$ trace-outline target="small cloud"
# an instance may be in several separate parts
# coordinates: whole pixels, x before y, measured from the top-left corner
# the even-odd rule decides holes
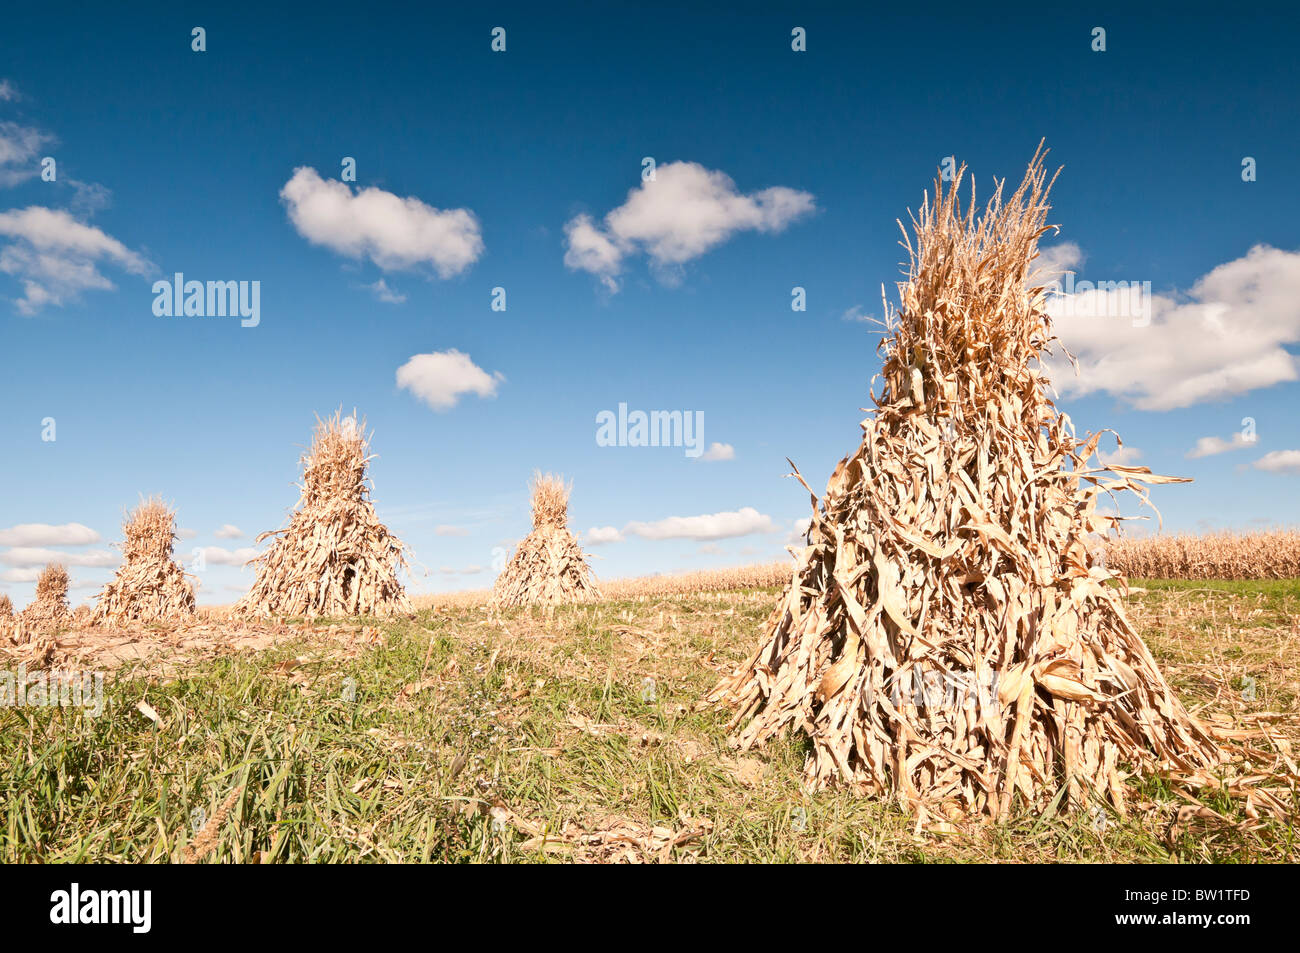
[[[179,540],[189,540],[197,537],[199,533],[195,530],[190,528],[177,528],[176,533]]]
[[[1187,453],[1186,457],[1192,459],[1211,456],[1251,446],[1254,441],[1247,441],[1242,433],[1238,432],[1233,434],[1230,440],[1224,440],[1216,436],[1210,436],[1199,438],[1193,449]]]
[[[867,323],[874,319],[867,313],[862,305],[855,305],[842,312],[841,317],[841,321]]]
[[[468,209],[440,210],[414,197],[402,197],[371,186],[354,193],[347,183],[324,179],[312,168],[300,166],[279,193],[292,223],[302,238],[353,259],[367,258],[384,271],[409,270],[428,265],[443,279],[460,274],[478,260],[484,248],[477,217]]]
[[[603,545],[623,540],[622,534],[616,527],[608,526],[606,527],[594,527],[588,530],[584,541],[592,546]]]
[[[50,563],[60,563],[66,566],[95,567],[115,566],[120,560],[120,555],[105,550],[87,551],[75,553],[69,553],[41,547],[15,547],[0,553],[0,563],[22,567],[42,567]]]
[[[395,291],[388,286],[385,279],[381,277],[375,282],[365,286],[379,302],[394,304],[402,304],[408,300],[406,294]]]
[[[79,222],[69,212],[31,205],[25,209],[0,213],[0,235],[14,240],[0,249],[0,270],[15,277],[22,283],[24,295],[16,301],[16,309],[23,315],[33,315],[48,305],[60,306],[79,297],[83,290],[113,290],[113,282],[99,271],[100,264],[109,263],[135,275],[147,275],[155,267],[141,255],[98,228]]]
[[[97,532],[81,524],[75,523],[56,525],[37,523],[15,525],[5,529],[0,529],[0,545],[20,547],[61,546],[75,546],[86,545],[100,541],[101,537]]]
[[[451,525],[439,525],[435,527],[435,533],[437,536],[456,537],[464,537],[470,535],[469,530],[465,528]]]
[[[17,89],[8,79],[0,80],[0,102],[7,102],[16,101],[21,97]]]
[[[1263,471],[1291,475],[1300,475],[1300,450],[1293,449],[1273,451],[1251,464],[1256,469]]]
[[[197,548],[195,555],[201,555],[206,564],[219,565],[243,566],[259,554],[257,549],[253,547],[246,547],[233,550],[228,550],[222,547],[211,546]]]
[[[112,197],[111,190],[97,183],[89,183],[68,178],[67,183],[74,192],[69,204],[71,209],[83,217],[90,218],[111,205]]]
[[[236,526],[229,524],[225,524],[214,533],[215,538],[222,539],[239,539],[244,537],[245,533]]]
[[[39,172],[37,160],[45,146],[55,141],[54,136],[36,128],[9,121],[0,122],[0,187],[11,187],[35,177]]]
[[[706,462],[728,461],[735,459],[735,451],[732,445],[723,443],[713,442],[705,452],[696,459]]]
[[[1085,261],[1085,255],[1077,243],[1067,241],[1039,249],[1038,258],[1034,261],[1028,284],[1032,286],[1050,286],[1061,280],[1066,273],[1071,273]]]
[[[1104,466],[1116,465],[1123,466],[1134,465],[1143,455],[1140,449],[1133,447],[1120,447],[1113,452],[1098,451],[1098,457]]]
[[[739,510],[712,514],[686,517],[675,516],[652,522],[630,522],[623,530],[624,534],[655,540],[677,539],[710,540],[739,537],[756,533],[772,532],[775,528],[771,518],[750,507],[744,507]]]
[[[680,277],[680,267],[743,231],[777,233],[816,210],[812,194],[779,185],[744,195],[727,174],[690,161],[674,161],[657,166],[654,178],[629,191],[624,203],[607,213],[599,225],[588,215],[577,215],[565,225],[566,244],[565,265],[571,269],[586,271],[598,277],[609,291],[616,292],[624,260],[631,255],[644,252],[661,282],[672,284]]]
[[[455,406],[462,394],[471,393],[484,398],[496,396],[498,385],[506,379],[499,371],[489,374],[474,364],[468,355],[454,349],[448,351],[414,355],[396,371],[396,381],[399,388],[408,390],[424,401],[435,411],[444,412]]]

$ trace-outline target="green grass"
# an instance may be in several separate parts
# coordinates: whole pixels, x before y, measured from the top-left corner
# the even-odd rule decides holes
[[[0,708],[0,861],[181,861],[196,825],[242,788],[206,862],[547,862],[637,857],[721,862],[854,861],[905,862],[1018,861],[1221,862],[1296,861],[1293,827],[1272,821],[1252,832],[1200,828],[1170,836],[1168,823],[1181,799],[1159,781],[1145,781],[1137,795],[1148,807],[1125,818],[1059,813],[1015,815],[1002,825],[966,824],[946,835],[915,834],[913,820],[889,804],[836,792],[806,793],[798,785],[806,744],[796,736],[744,755],[727,747],[725,713],[696,706],[719,677],[757,644],[774,592],[675,597],[560,611],[553,626],[521,614],[492,625],[477,610],[425,611],[413,622],[382,623],[384,642],[358,655],[316,635],[258,654],[244,653],[195,664],[167,681],[122,669],[107,685],[107,709],[98,719],[71,708]],[[1297,725],[1294,666],[1300,583],[1134,583],[1148,589],[1131,597],[1135,619],[1188,704],[1213,712],[1284,711],[1290,732]],[[665,851],[559,843],[545,848],[528,833],[699,829],[700,837]],[[1250,675],[1261,689],[1248,703],[1223,684]],[[1205,803],[1235,820],[1243,819],[1242,806],[1221,799]],[[143,699],[161,716],[160,726],[136,710]]]

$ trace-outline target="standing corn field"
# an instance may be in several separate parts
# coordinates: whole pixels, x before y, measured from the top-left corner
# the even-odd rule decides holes
[[[355,416],[343,418],[340,411],[327,420],[318,420],[311,446],[304,458],[300,502],[286,529],[261,534],[256,541],[273,540],[268,550],[249,563],[257,567],[257,578],[251,589],[234,607],[234,613],[259,616],[324,616],[389,615],[414,611],[397,573],[406,567],[404,545],[379,521],[368,493],[369,438]]]
[[[520,544],[494,585],[491,603],[496,608],[530,605],[551,606],[599,599],[600,595],[585,557],[577,541],[567,528],[567,508],[571,487],[558,476],[536,472],[531,483],[531,498],[533,530]]]
[[[808,734],[813,744],[805,774],[814,787],[835,783],[936,813],[1005,815],[1016,798],[1043,809],[1064,786],[1071,806],[1102,796],[1124,810],[1126,766],[1200,772],[1222,757],[1206,729],[1180,705],[1088,550],[1089,534],[1112,529],[1115,520],[1095,512],[1098,493],[1169,481],[1141,467],[1093,467],[1099,435],[1082,442],[1048,397],[1040,356],[1053,339],[1031,269],[1046,222],[1049,189],[1040,148],[1018,190],[1004,201],[1000,184],[981,217],[959,203],[960,172],[946,191],[939,182],[905,237],[911,261],[898,312],[887,311],[882,390],[857,450],[838,464],[821,499],[812,494],[812,520],[794,577],[767,623],[767,640],[711,697],[734,707],[738,745],[747,749],[792,728]]]
[[[1106,567],[1127,577],[1207,580],[1282,579],[1300,578],[1300,532],[1293,530],[1273,530],[1260,532],[1236,533],[1227,531],[1202,535],[1179,534],[1137,538],[1120,537],[1104,543],[1104,558]]]
[[[123,564],[99,595],[90,620],[96,624],[117,624],[187,619],[194,616],[196,603],[193,586],[173,558],[175,535],[175,512],[160,499],[151,498],[140,502],[124,522]]]

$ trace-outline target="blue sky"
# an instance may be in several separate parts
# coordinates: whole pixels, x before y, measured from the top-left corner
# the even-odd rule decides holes
[[[183,559],[207,547],[201,601],[230,602],[252,579],[232,562],[258,532],[280,527],[296,500],[297,461],[317,414],[357,407],[375,431],[372,476],[380,515],[416,552],[415,591],[489,586],[494,558],[529,529],[526,481],[536,467],[573,479],[571,527],[616,539],[591,548],[603,578],[779,559],[808,499],[786,474],[788,455],[816,488],[857,441],[876,358],[880,287],[899,278],[898,220],[918,206],[944,156],[969,164],[982,199],[994,175],[1018,178],[1041,137],[1064,170],[1055,191],[1053,254],[1083,280],[1149,282],[1155,306],[1149,326],[1072,311],[1061,332],[1085,365],[1061,401],[1080,431],[1115,427],[1136,462],[1196,480],[1155,492],[1168,530],[1297,523],[1300,441],[1295,356],[1300,334],[1300,196],[1291,174],[1300,147],[1294,22],[1280,5],[1199,13],[1182,4],[1139,14],[1117,6],[979,17],[962,7],[913,16],[804,4],[746,6],[747,13],[706,13],[687,3],[585,9],[499,5],[481,14],[385,7],[226,10],[170,4],[117,10],[13,8],[0,35],[0,447],[0,589],[22,605],[47,549],[70,560],[79,603],[111,576],[122,511],[144,494],[160,494],[178,506]],[[702,412],[708,460],[688,458],[682,447],[599,447],[595,415],[627,408]],[[241,328],[239,318],[155,316],[153,283],[179,272],[188,279],[260,282],[259,325]],[[356,159],[356,182],[340,182],[344,156]],[[792,311],[792,288],[806,289],[806,311]],[[192,27],[206,29],[206,50],[192,50]],[[56,181],[41,180],[42,158],[55,159]],[[642,183],[644,157],[656,160],[656,181]],[[402,388],[396,372],[421,354],[410,379]],[[806,30],[806,51],[791,50],[793,28]],[[490,49],[496,26],[506,29],[504,52]],[[1094,27],[1105,28],[1106,51],[1092,50]],[[505,288],[506,311],[493,311],[493,288]]]

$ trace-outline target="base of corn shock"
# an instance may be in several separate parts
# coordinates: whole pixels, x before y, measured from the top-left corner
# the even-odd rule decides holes
[[[537,472],[532,480],[531,497],[534,529],[519,545],[494,585],[490,605],[496,609],[533,605],[547,607],[595,600],[601,598],[591,570],[577,541],[567,528],[567,506],[571,487],[558,477]]]
[[[381,616],[412,613],[414,609],[397,574],[406,567],[405,546],[379,520],[370,497],[366,470],[371,459],[364,421],[338,413],[326,420],[318,420],[310,450],[302,459],[304,474],[299,504],[285,529],[261,534],[256,541],[273,540],[268,550],[249,562],[258,569],[252,589],[233,607],[236,614],[258,616],[318,617]]]
[[[961,173],[914,217],[908,280],[900,284],[901,310],[888,313],[882,391],[857,450],[839,463],[821,499],[812,493],[812,521],[791,582],[768,621],[766,641],[736,673],[717,686],[710,699],[735,707],[736,744],[749,749],[793,728],[812,740],[805,776],[812,786],[836,784],[942,814],[1004,816],[1017,800],[1041,810],[1063,794],[1068,806],[1106,799],[1123,812],[1129,771],[1204,773],[1224,758],[1208,730],[1184,710],[1126,616],[1107,570],[1094,563],[1087,541],[1116,524],[1095,510],[1099,494],[1130,489],[1146,499],[1142,483],[1176,482],[1141,467],[1092,466],[1100,434],[1082,442],[1048,396],[1040,356],[1052,338],[1031,271],[1050,193],[1040,147],[1020,188],[1004,203],[1000,185],[980,219],[958,202]]]

